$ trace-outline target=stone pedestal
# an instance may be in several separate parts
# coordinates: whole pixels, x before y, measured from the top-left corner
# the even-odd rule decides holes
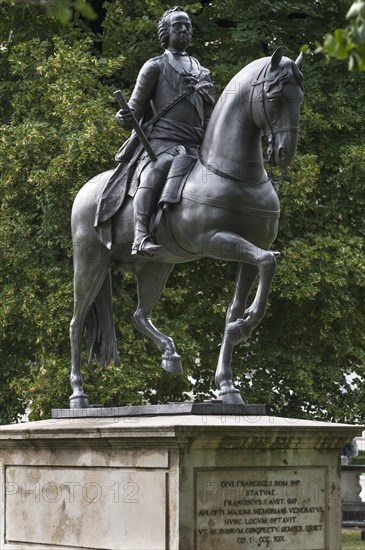
[[[341,550],[341,510],[340,449],[345,443],[361,433],[362,427],[261,416],[183,416],[63,419],[0,427],[1,504],[0,525],[0,547],[4,550],[54,550],[58,549],[143,550],[175,549],[184,550],[264,550]]]

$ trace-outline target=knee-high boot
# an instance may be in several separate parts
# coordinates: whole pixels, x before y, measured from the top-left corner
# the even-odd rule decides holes
[[[158,195],[153,189],[143,187],[138,189],[134,199],[134,242],[133,242],[131,254],[141,254],[152,255],[159,251],[162,247],[155,243],[149,231],[150,220],[156,206]]]

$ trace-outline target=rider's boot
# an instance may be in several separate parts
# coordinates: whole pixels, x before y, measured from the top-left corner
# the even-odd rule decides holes
[[[147,188],[139,188],[134,199],[134,240],[132,247],[131,254],[133,255],[137,254],[153,256],[157,252],[163,248],[155,243],[154,239],[149,232],[149,228],[150,220],[156,204],[157,195],[154,190]]]

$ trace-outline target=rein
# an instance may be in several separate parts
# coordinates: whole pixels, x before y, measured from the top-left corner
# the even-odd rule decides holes
[[[220,170],[213,165],[209,163],[206,163],[200,156],[199,159],[202,165],[208,170],[214,174],[219,176],[225,179],[239,183],[242,183],[248,185],[258,185],[266,183],[272,178],[269,177],[262,181],[247,181],[241,180],[228,173],[226,173]]]

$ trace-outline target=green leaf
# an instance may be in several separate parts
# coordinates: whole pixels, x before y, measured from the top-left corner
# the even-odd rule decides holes
[[[365,4],[364,0],[358,0],[352,4],[346,15],[346,19],[351,19],[359,17],[365,18]]]

